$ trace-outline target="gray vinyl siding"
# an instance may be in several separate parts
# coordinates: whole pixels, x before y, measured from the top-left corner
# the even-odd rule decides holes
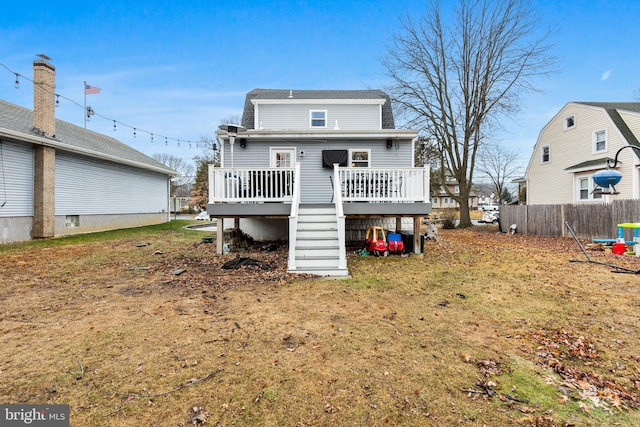
[[[0,208],[0,217],[8,217],[33,216],[33,181],[34,171],[33,150],[31,144],[20,144],[4,141],[0,141],[0,205],[5,205]]]
[[[56,202],[55,215],[62,215],[125,214],[162,212],[166,211],[168,198],[167,187],[167,176],[157,173],[113,163],[95,160],[58,151],[56,157],[55,189],[56,193]]]
[[[256,129],[301,130],[309,130],[309,111],[323,110],[327,111],[327,124],[326,129],[333,130],[337,122],[340,130],[381,130],[381,105],[367,105],[336,104],[330,105],[306,104],[283,105],[279,104],[262,104],[257,107],[256,121],[255,125]]]
[[[242,168],[261,167],[269,167],[270,146],[284,148],[292,147],[296,148],[296,161],[300,163],[301,175],[301,203],[330,203],[332,198],[332,179],[333,169],[322,168],[322,150],[328,150],[371,149],[370,168],[406,168],[412,166],[412,147],[411,140],[399,141],[398,148],[394,147],[389,149],[386,146],[386,140],[352,141],[348,140],[325,142],[300,142],[288,141],[284,142],[272,141],[267,142],[261,141],[249,140],[244,150],[236,143],[234,147],[234,167]],[[230,167],[230,149],[229,144],[225,144],[225,167]],[[301,150],[306,153],[303,159],[299,154]]]

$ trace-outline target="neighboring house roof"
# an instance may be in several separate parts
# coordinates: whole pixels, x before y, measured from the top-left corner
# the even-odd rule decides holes
[[[247,93],[243,112],[241,125],[247,129],[255,129],[255,109],[251,101],[263,99],[289,99],[291,96],[298,100],[302,99],[315,100],[348,100],[383,99],[387,101],[382,105],[382,129],[395,129],[395,125],[390,98],[386,93],[380,90],[300,90],[266,89],[255,89]]]
[[[53,138],[44,136],[33,127],[33,111],[23,107],[0,100],[0,135],[10,136],[16,139],[26,138],[37,143],[45,144],[62,150],[133,166],[170,175],[178,175],[175,171],[152,158],[113,138],[83,128],[61,120],[56,119],[56,133]]]

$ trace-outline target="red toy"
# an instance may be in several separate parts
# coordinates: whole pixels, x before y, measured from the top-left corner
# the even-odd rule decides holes
[[[390,234],[390,240],[388,243],[382,227],[376,226],[368,228],[366,235],[365,248],[370,252],[377,256],[381,255],[385,257],[389,255],[391,252],[396,253],[403,253],[404,249],[404,245],[399,234]],[[394,240],[391,240],[392,236]]]

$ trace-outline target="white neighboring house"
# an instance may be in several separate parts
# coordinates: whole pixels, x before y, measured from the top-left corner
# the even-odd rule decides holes
[[[547,123],[540,133],[526,171],[527,204],[601,203],[610,201],[613,196],[622,199],[640,199],[639,157],[640,151],[633,148],[625,149],[620,152],[616,169],[622,174],[622,180],[614,187],[620,194],[615,196],[599,194],[593,191],[596,187],[592,178],[593,174],[606,168],[607,159],[612,163],[619,149],[631,145],[640,147],[640,103],[632,102],[569,102]]]
[[[169,220],[169,181],[177,173],[153,159],[114,139],[60,120],[55,120],[55,67],[46,61],[36,60],[33,65],[34,73],[34,111],[0,100],[0,243],[5,243],[72,234],[161,223]]]
[[[382,218],[396,218],[396,232],[401,226],[402,218],[412,219],[414,251],[420,252],[419,236],[420,219],[432,212],[429,197],[429,168],[414,166],[415,130],[396,129],[389,96],[380,90],[298,90],[256,89],[246,94],[241,127],[225,126],[216,133],[222,144],[220,167],[209,166],[209,201],[207,212],[218,220],[218,227],[223,227],[225,218],[236,220],[242,230],[259,240],[281,238],[289,240],[289,272],[323,275],[347,275],[345,244],[350,229],[361,227],[364,222],[379,224]],[[218,252],[223,253],[222,233],[218,232]],[[364,228],[357,237],[364,241]]]

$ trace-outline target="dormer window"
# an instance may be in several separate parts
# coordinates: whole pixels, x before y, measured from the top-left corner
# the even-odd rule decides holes
[[[565,130],[575,127],[575,116],[570,116],[565,118]]]
[[[327,128],[327,110],[310,110],[310,128]]]

